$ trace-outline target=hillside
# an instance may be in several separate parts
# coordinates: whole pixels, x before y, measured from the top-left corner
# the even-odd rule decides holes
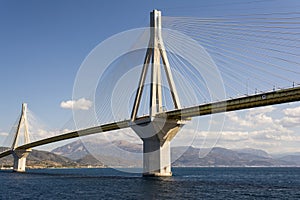
[[[255,149],[238,149],[234,150],[218,147],[213,148],[204,158],[199,158],[199,151],[209,151],[209,149],[202,149],[191,147],[176,147],[171,149],[171,155],[175,155],[178,152],[186,150],[180,158],[171,165],[180,167],[205,166],[216,167],[220,167],[224,166],[229,167],[266,166],[264,167],[285,167],[300,166],[300,156],[298,155],[275,158],[263,150]],[[138,167],[142,166],[142,159],[141,154],[134,155],[127,152],[133,152],[138,153],[142,152],[142,145],[134,144],[124,141],[114,141],[113,143],[103,140],[96,143],[86,141],[84,146],[79,139],[78,141],[69,144],[55,149],[51,152],[71,158],[77,157],[79,155],[85,157],[85,161],[87,161],[86,156],[90,155],[85,146],[88,145],[89,149],[97,149],[97,155],[94,156],[103,163],[109,166]],[[117,152],[116,147],[125,151]],[[89,162],[93,164],[93,161]]]
[[[111,142],[104,140],[97,140],[97,142],[87,141],[86,140],[84,144],[79,140],[57,148],[50,152],[60,155],[65,156],[71,159],[76,160],[84,158],[85,162],[91,165],[95,162],[94,159],[88,160],[91,155],[88,151],[86,147],[87,145],[94,153],[93,155],[102,163],[109,166],[120,167],[142,167],[142,155],[134,153],[142,153],[142,145],[137,144],[133,144],[126,141],[117,141]]]
[[[243,151],[239,151],[233,150],[217,147],[213,148],[204,158],[199,158],[199,153],[200,149],[190,147],[180,158],[173,163],[173,166],[180,166],[182,167],[187,166],[191,167],[192,166],[197,166],[220,167],[251,167],[255,166],[276,167],[293,166],[297,166],[296,162],[280,160],[271,158],[271,156],[264,151],[264,156],[260,155],[257,155],[253,153],[246,153]],[[261,152],[263,150],[256,150]]]
[[[27,168],[49,168],[78,167],[103,167],[106,165],[116,167],[142,167],[142,144],[135,144],[125,141],[118,141],[110,142],[105,140],[101,140],[96,142],[91,141],[83,143],[79,140],[54,149],[50,152],[33,150],[28,157],[27,162]],[[219,147],[215,147],[209,151],[211,149],[202,149],[191,147],[175,147],[171,149],[171,156],[174,161],[175,155],[179,152],[185,152],[176,161],[172,163],[172,166],[183,167],[254,167],[300,167],[300,154],[294,154],[279,156],[273,156],[262,150],[256,149],[237,149],[233,150]],[[4,167],[11,167],[13,164],[13,155],[0,159],[0,165]],[[205,152],[209,152],[205,157],[201,158],[199,156],[200,151]],[[88,149],[93,149],[93,155],[89,153]],[[0,152],[6,149],[0,147]],[[85,145],[89,145],[87,149]]]
[[[91,161],[93,156],[89,156],[87,161],[83,158],[79,160],[73,160],[69,158],[45,151],[33,150],[29,155],[27,159],[26,167],[29,168],[62,168],[85,167],[90,166],[89,160],[90,161]],[[11,155],[0,159],[0,165],[4,167],[9,167],[13,166],[13,156]],[[104,165],[98,161],[94,161],[91,165],[96,166],[100,167]],[[1,151],[7,148],[0,148],[0,152]]]

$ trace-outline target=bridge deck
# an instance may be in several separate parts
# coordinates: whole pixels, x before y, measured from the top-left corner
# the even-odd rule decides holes
[[[300,87],[296,87],[294,88],[286,89],[254,95],[242,97],[234,99],[228,100],[212,103],[191,107],[170,111],[158,115],[158,117],[167,117],[171,119],[180,119],[211,114],[245,109],[263,106],[285,103],[291,102],[300,101]],[[105,124],[95,127],[85,129],[71,132],[41,140],[20,146],[16,149],[27,149],[43,145],[60,141],[93,134],[110,131],[126,128],[130,127],[130,120],[121,121],[112,123]],[[1,153],[0,154],[0,158],[8,155],[12,153],[11,149]]]
[[[7,150],[3,152],[0,154],[0,158],[5,157],[13,153],[12,152],[9,148],[9,150]]]
[[[234,99],[228,100],[196,106],[175,110],[166,112],[167,117],[171,119],[177,119],[193,117],[225,112],[233,111],[252,108],[257,107],[272,105],[286,103],[291,102],[300,101],[300,87],[293,88],[285,89],[260,94],[242,97]],[[164,115],[166,114],[161,114]]]
[[[75,138],[80,136],[84,136],[98,133],[110,131],[114,130],[123,129],[129,127],[129,120],[126,120],[122,121],[111,123],[106,124],[98,126],[80,130],[67,133],[61,135],[55,136],[37,141],[20,146],[15,149],[27,149],[39,146],[64,140]],[[1,153],[0,154],[0,158],[4,157],[12,153],[12,150],[8,150]]]

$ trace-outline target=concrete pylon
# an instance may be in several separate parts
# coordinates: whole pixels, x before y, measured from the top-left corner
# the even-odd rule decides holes
[[[23,139],[24,143],[29,143],[30,141],[28,130],[27,113],[27,105],[28,104],[24,103],[22,105],[22,110],[20,118],[15,136],[13,142],[11,149],[12,149],[14,160],[13,170],[16,172],[25,172],[26,164],[26,159],[29,154],[31,151],[31,149],[18,149],[18,145],[21,138],[23,135]],[[21,130],[25,131],[24,132],[22,135]]]
[[[181,120],[168,119],[163,115],[162,96],[162,84],[161,70],[164,69],[168,83],[173,103],[175,109],[180,109],[181,107],[176,88],[174,82],[163,41],[161,30],[161,12],[157,10],[153,10],[151,13],[150,22],[151,30],[149,43],[145,58],[137,92],[135,98],[133,109],[131,115],[131,127],[143,141],[143,176],[172,176],[171,167],[170,142],[178,132],[185,122]],[[148,70],[148,68],[151,68],[151,85],[150,94],[149,117],[145,118],[138,118],[137,115],[141,99]]]

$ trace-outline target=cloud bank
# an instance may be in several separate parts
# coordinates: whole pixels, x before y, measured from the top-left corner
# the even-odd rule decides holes
[[[61,102],[60,107],[66,109],[83,110],[88,110],[90,109],[92,105],[92,101],[88,100],[84,98],[81,98],[77,100],[73,100],[63,101]]]

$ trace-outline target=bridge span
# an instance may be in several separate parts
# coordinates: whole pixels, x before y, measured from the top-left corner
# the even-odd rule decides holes
[[[104,124],[97,126],[74,131],[32,142],[29,142],[28,136],[26,110],[26,104],[23,104],[17,132],[15,135],[12,147],[8,150],[0,153],[0,158],[13,154],[14,158],[14,170],[20,172],[25,172],[26,159],[32,148],[56,142],[83,136],[122,129],[128,128],[132,128],[143,141],[143,176],[171,176],[170,142],[190,118],[214,114],[265,106],[300,101],[300,88],[299,86],[262,93],[224,100],[183,108],[181,106],[176,87],[170,67],[161,32],[161,11],[154,10],[151,14],[150,21],[151,28],[149,46],[146,53],[142,71],[132,110],[131,117],[126,120]],[[141,100],[147,74],[149,68],[151,68],[151,81],[149,114],[142,117],[137,115]],[[161,74],[163,70],[167,78],[170,94],[174,108],[173,110],[165,111],[162,108],[162,81]],[[17,146],[20,135],[21,124],[24,124],[25,134],[25,144]]]
[[[212,114],[241,110],[258,107],[300,101],[300,87],[296,87],[292,88],[286,89],[253,95],[217,102],[204,104],[196,106],[173,110],[156,114],[160,118],[175,119],[183,119],[202,116]],[[52,143],[84,136],[105,132],[121,129],[129,128],[132,124],[130,119],[109,123],[98,126],[75,131],[70,132],[40,140],[19,146],[14,149],[10,149],[0,153],[0,158],[13,154],[14,151],[19,150],[24,150]],[[141,118],[137,118],[136,121],[150,121],[150,115]]]

